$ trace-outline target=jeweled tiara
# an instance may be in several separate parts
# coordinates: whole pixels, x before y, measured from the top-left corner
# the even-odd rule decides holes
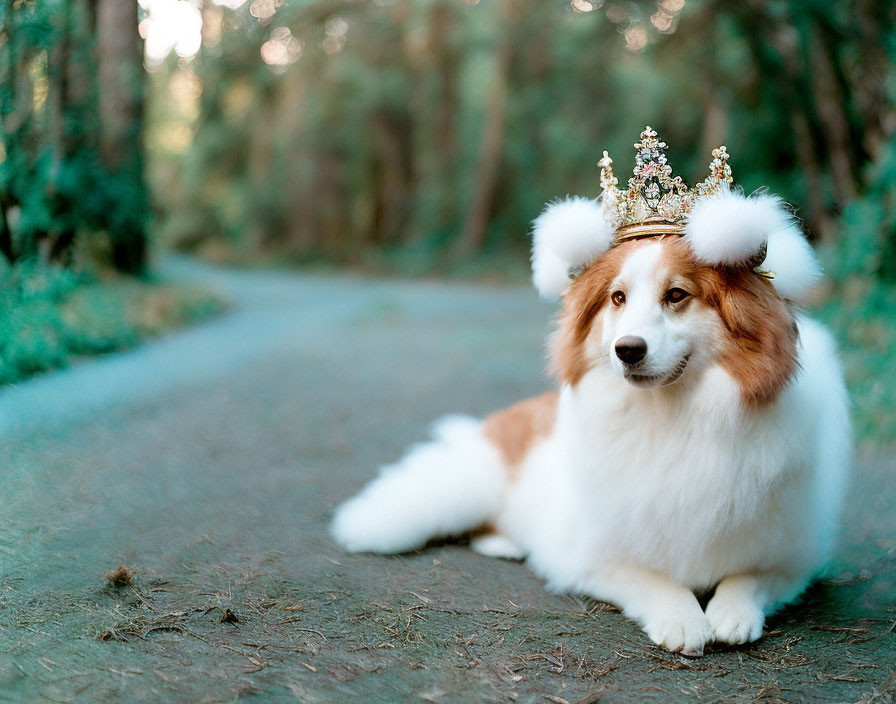
[[[679,176],[673,176],[665,154],[666,143],[658,140],[656,132],[647,126],[641,134],[641,141],[634,145],[637,151],[633,175],[628,182],[628,190],[620,190],[612,169],[613,161],[605,150],[600,161],[603,211],[605,218],[614,229],[614,239],[616,244],[632,239],[670,235],[683,235],[686,218],[698,199],[716,194],[732,182],[731,169],[727,162],[729,157],[725,145],[713,150],[709,176],[690,190]]]

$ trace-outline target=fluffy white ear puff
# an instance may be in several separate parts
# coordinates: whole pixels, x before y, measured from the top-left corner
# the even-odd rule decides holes
[[[790,222],[788,226],[771,234],[768,241],[768,250],[765,260],[760,266],[775,273],[775,278],[771,281],[781,298],[801,302],[822,276],[822,269],[812,247],[794,222]]]
[[[821,268],[812,248],[801,232],[791,212],[780,198],[765,193],[748,197],[732,191],[725,191],[712,197],[698,200],[688,219],[685,238],[698,260],[706,264],[728,266],[756,265],[776,273],[772,283],[782,298],[799,301],[808,294],[821,275]],[[767,252],[761,265],[755,260],[767,244]]]
[[[724,191],[716,195],[698,200],[689,216],[685,229],[685,238],[699,262],[710,265],[737,266],[749,263],[756,264],[755,258],[759,256],[772,233],[786,228],[792,223],[792,216],[779,198],[765,194],[746,197],[733,191]]]
[[[586,266],[610,248],[613,232],[611,226],[604,220],[601,205],[595,200],[575,196],[550,203],[533,224],[532,268],[534,285],[544,299],[555,299],[564,293],[570,283],[569,272],[573,269]]]

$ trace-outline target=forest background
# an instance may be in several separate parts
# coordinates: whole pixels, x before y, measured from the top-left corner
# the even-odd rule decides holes
[[[727,145],[737,184],[749,192],[764,186],[792,203],[824,260],[829,277],[814,310],[835,329],[843,348],[860,439],[871,447],[893,446],[896,429],[896,3],[866,0],[838,3],[819,0],[640,0],[629,2],[594,0],[204,0],[3,0],[0,17],[0,384],[63,365],[78,355],[116,350],[175,325],[214,314],[227,304],[213,292],[165,280],[152,266],[156,255],[174,248],[223,264],[347,268],[382,274],[520,280],[526,276],[529,224],[548,199],[568,193],[598,194],[597,161],[605,148],[623,165],[641,128],[649,123],[669,145],[670,164],[690,182],[703,177],[713,146]]]

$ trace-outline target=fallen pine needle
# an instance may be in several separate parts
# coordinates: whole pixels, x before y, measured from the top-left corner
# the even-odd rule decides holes
[[[561,697],[555,695],[543,694],[546,699],[557,704],[570,704],[569,701]]]

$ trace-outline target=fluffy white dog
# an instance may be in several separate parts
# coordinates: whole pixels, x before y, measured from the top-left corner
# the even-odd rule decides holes
[[[437,422],[432,442],[417,446],[336,511],[331,533],[346,550],[395,553],[417,548],[433,537],[480,531],[471,548],[487,555],[522,558],[556,590],[583,593],[620,606],[658,645],[689,655],[699,655],[710,641],[739,644],[760,638],[767,613],[798,596],[829,552],[844,491],[851,445],[845,388],[834,342],[821,326],[793,309],[821,274],[814,254],[780,200],[767,196],[745,198],[724,186],[709,197],[698,199],[678,236],[642,236],[618,242],[597,201],[575,198],[554,203],[535,221],[533,255],[534,282],[544,296],[563,295],[562,311],[551,344],[551,360],[561,389],[497,412],[483,421],[459,416]],[[753,271],[757,256],[774,280]],[[713,593],[704,612],[696,596]]]

